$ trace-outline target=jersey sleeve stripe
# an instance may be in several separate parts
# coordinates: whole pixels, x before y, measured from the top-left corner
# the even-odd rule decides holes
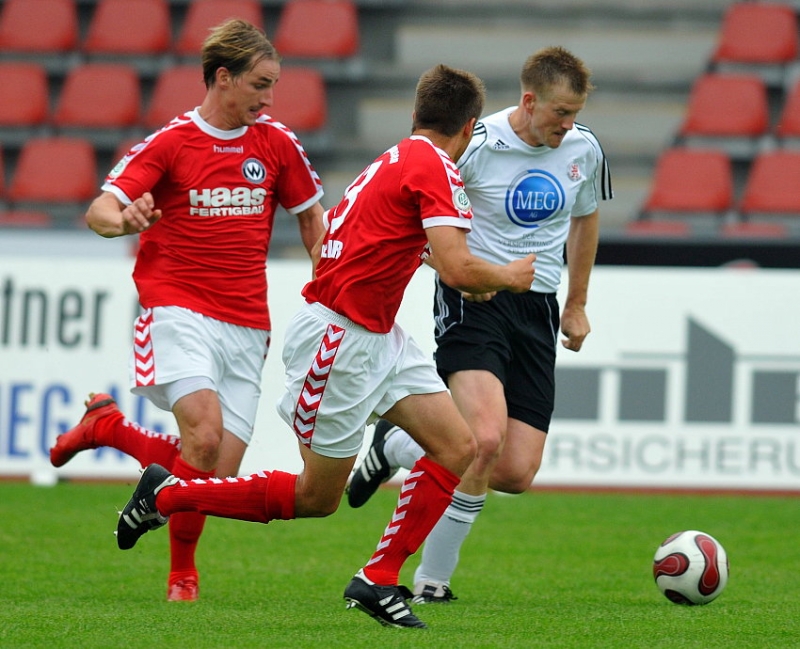
[[[599,141],[592,131],[587,127],[581,124],[576,123],[575,128],[581,134],[594,146],[597,152],[600,169],[600,187],[602,200],[608,200],[612,199],[614,195],[611,180],[610,168],[603,149]]]

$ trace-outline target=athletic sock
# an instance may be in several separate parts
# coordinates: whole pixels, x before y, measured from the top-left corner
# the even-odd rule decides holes
[[[459,559],[460,548],[471,530],[473,524],[485,504],[487,494],[473,495],[455,491],[451,503],[428,536],[423,549],[421,563],[415,572],[414,583],[431,582],[449,585]]]
[[[155,463],[168,468],[172,466],[180,453],[180,438],[174,435],[151,431],[133,422],[124,417],[106,422],[112,417],[107,417],[100,420],[96,425],[96,439],[105,445],[115,448],[137,460],[143,468]]]
[[[170,551],[171,562],[169,584],[173,584],[187,574],[196,574],[195,557],[195,551],[205,523],[205,516],[195,513],[181,513],[170,517],[169,521]],[[199,479],[207,479],[214,475],[214,471],[202,471],[189,464],[182,457],[177,456],[174,460],[170,471],[176,476],[184,480]]]
[[[401,429],[389,435],[386,439],[384,446],[384,454],[390,466],[411,469],[414,465],[425,453],[421,446],[415,442],[405,430]]]
[[[244,477],[212,478],[202,480],[182,481],[174,486],[162,490],[157,494],[156,505],[159,512],[171,518],[181,512],[195,512],[202,514],[254,522],[267,523],[271,520],[278,519],[287,520],[295,518],[295,491],[296,475],[277,471],[261,472]]]
[[[398,583],[400,570],[409,556],[416,552],[451,501],[453,492],[459,482],[459,476],[424,456],[417,461],[401,486],[398,504],[375,552],[364,568],[364,573],[367,578],[380,585],[394,585]]]

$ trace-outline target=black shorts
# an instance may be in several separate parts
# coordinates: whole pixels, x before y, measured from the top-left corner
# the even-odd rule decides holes
[[[488,370],[503,383],[509,416],[543,431],[548,431],[554,407],[556,346],[560,319],[558,302],[555,294],[530,292],[518,294],[503,291],[487,302],[476,303],[464,300],[459,292],[437,280],[434,308],[437,349],[435,356],[438,372],[446,383],[451,373],[466,370]]]

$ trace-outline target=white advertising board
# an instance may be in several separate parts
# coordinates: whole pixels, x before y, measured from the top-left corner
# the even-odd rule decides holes
[[[588,310],[593,330],[579,354],[559,349],[556,412],[537,484],[557,486],[800,490],[800,339],[798,335],[800,271],[751,269],[667,269],[598,267],[594,270]],[[131,277],[132,259],[34,258],[6,256],[0,260],[0,476],[26,476],[51,472],[47,453],[56,436],[80,420],[86,395],[93,391],[113,392],[126,416],[151,429],[176,433],[172,416],[129,394],[127,368],[132,323],[136,313],[136,296]],[[270,299],[274,325],[272,349],[266,363],[256,433],[241,470],[244,474],[262,469],[300,470],[301,466],[294,435],[276,414],[274,405],[283,387],[280,353],[287,322],[302,302],[299,291],[308,276],[308,265],[301,261],[277,261],[270,263]],[[432,354],[432,272],[423,267],[412,282],[397,320]],[[136,479],[138,463],[108,448],[82,453],[55,474],[61,478]]]

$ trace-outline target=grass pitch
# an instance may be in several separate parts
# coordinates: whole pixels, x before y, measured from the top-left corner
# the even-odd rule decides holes
[[[679,648],[772,649],[800,647],[798,499],[793,497],[614,494],[534,492],[515,497],[491,495],[465,546],[452,587],[459,599],[449,605],[417,606],[414,611],[431,627],[425,631],[383,628],[360,611],[346,611],[342,594],[346,583],[371,554],[395,504],[397,491],[383,488],[363,509],[351,510],[344,502],[339,512],[326,520],[275,521],[268,526],[209,518],[198,552],[202,598],[193,604],[165,602],[168,544],[166,529],[147,534],[132,551],[118,551],[114,535],[117,513],[132,492],[132,485],[59,483],[55,488],[34,487],[24,483],[2,482],[0,486],[0,646],[4,649],[41,648],[177,647],[188,649],[345,647],[349,649],[436,648]],[[665,599],[652,581],[651,563],[657,545],[670,534],[683,529],[700,529],[713,535],[727,548],[732,571],[726,591],[710,605],[681,608]],[[409,584],[417,558],[411,558],[402,577]]]

